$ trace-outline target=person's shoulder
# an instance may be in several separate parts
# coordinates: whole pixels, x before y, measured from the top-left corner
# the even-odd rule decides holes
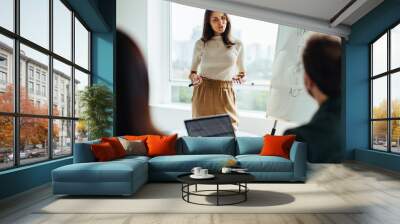
[[[232,40],[235,45],[234,45],[238,50],[242,48],[243,46],[243,44],[241,40],[237,38],[233,38]]]
[[[204,41],[202,39],[198,39],[195,43],[196,47],[198,45],[204,45]]]

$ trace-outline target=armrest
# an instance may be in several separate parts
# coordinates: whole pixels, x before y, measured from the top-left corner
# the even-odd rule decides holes
[[[307,162],[307,146],[305,143],[301,142],[295,141],[292,146],[290,152],[290,159],[293,163],[293,177],[294,181],[304,181],[306,180]]]
[[[73,163],[78,163],[95,162],[96,160],[91,150],[91,145],[94,144],[100,143],[100,141],[99,140],[95,140],[93,141],[86,142],[80,143],[75,143],[74,146]]]

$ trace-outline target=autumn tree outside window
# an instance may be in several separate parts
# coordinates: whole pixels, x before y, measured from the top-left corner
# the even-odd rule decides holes
[[[87,130],[85,124],[79,121],[80,114],[79,107],[79,92],[90,85],[91,76],[90,65],[90,31],[80,18],[64,0],[0,0],[0,171],[17,167],[72,155],[74,142],[87,140]],[[20,21],[16,25],[14,21]]]

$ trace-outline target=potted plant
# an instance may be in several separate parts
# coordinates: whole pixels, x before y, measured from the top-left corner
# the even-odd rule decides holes
[[[81,109],[81,119],[84,121],[79,124],[84,124],[87,128],[89,140],[97,139],[103,137],[109,136],[110,135],[108,131],[112,124],[113,104],[113,95],[109,88],[104,85],[100,84],[96,84],[87,87],[82,91],[80,92],[79,105]]]

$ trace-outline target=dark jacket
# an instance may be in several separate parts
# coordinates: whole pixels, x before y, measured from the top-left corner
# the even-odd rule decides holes
[[[298,141],[307,142],[308,161],[314,163],[337,163],[342,161],[342,154],[341,143],[342,139],[341,128],[341,103],[339,98],[328,98],[319,108],[309,123],[295,128],[286,130],[284,134],[295,134]]]

